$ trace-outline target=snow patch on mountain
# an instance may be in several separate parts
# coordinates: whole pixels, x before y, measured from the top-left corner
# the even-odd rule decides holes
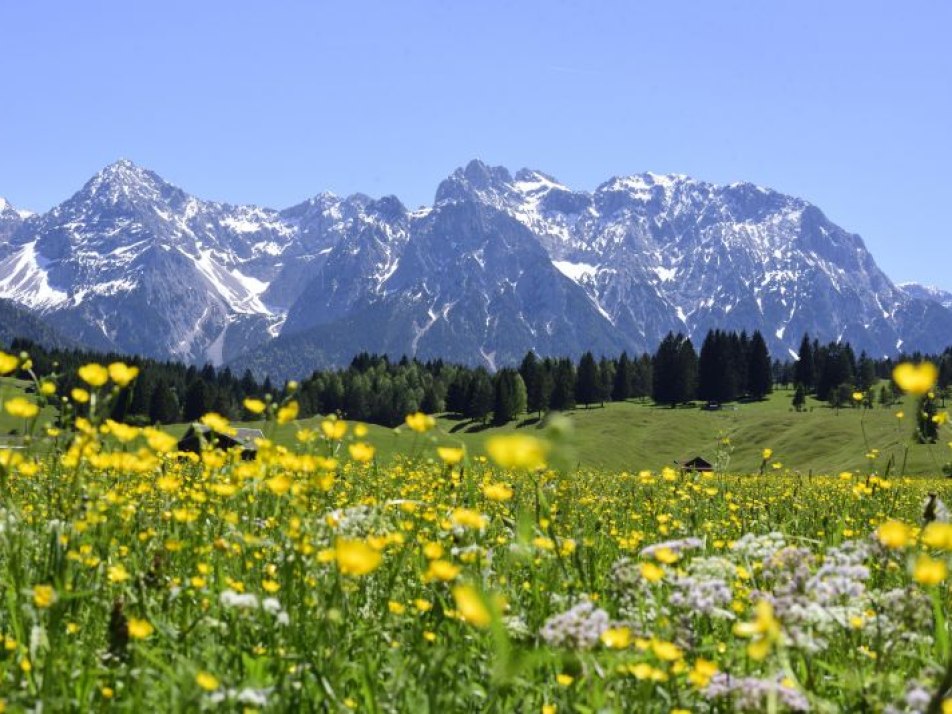
[[[552,264],[564,275],[577,283],[581,283],[585,278],[589,278],[595,275],[598,270],[598,266],[582,262],[574,262],[562,260],[553,260]]]

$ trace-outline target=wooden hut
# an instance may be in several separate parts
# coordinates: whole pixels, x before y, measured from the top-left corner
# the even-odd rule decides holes
[[[675,464],[679,466],[682,472],[711,472],[714,470],[712,464],[700,456],[695,456],[694,458],[682,462],[675,460]]]
[[[263,433],[260,429],[244,428],[236,428],[234,434],[225,434],[215,431],[203,424],[192,424],[178,443],[178,451],[200,453],[204,445],[212,445],[224,450],[229,450],[233,448],[241,448],[242,459],[251,460],[257,457],[257,447],[256,440],[264,437]]]

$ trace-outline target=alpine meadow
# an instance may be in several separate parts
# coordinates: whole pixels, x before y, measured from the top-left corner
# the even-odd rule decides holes
[[[726,714],[730,712],[952,714],[952,255],[948,233],[952,56],[946,48],[952,8],[939,1],[755,3],[500,2],[204,3],[11,4],[0,12],[0,65],[5,71],[0,197],[0,712],[300,712],[390,714]]]

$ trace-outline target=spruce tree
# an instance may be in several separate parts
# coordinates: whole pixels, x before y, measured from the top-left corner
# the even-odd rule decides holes
[[[593,403],[600,400],[599,379],[598,368],[593,355],[591,352],[586,352],[582,357],[579,363],[576,382],[575,393],[576,401],[588,407]]]
[[[513,375],[518,373],[510,369],[501,369],[493,377],[494,389],[493,422],[496,425],[502,425],[512,420],[515,416],[516,410]]]
[[[185,396],[184,410],[183,417],[186,422],[194,422],[210,411],[209,389],[206,385],[205,379],[198,378],[188,386]]]
[[[799,350],[794,372],[794,383],[801,385],[808,391],[813,389],[815,385],[815,357],[813,348],[808,335],[804,333]]]
[[[177,422],[179,418],[179,410],[177,400],[174,391],[170,389],[166,383],[158,380],[152,393],[148,413],[150,422],[154,424],[165,424]]]
[[[575,383],[576,379],[574,365],[570,359],[564,358],[557,361],[554,367],[549,405],[551,409],[558,411],[571,409],[575,407]]]
[[[467,391],[466,407],[463,415],[471,419],[485,422],[492,412],[495,399],[495,392],[492,380],[485,368],[477,368],[473,373]]]
[[[765,340],[759,331],[754,331],[749,347],[749,355],[747,363],[748,375],[747,382],[748,392],[752,398],[759,400],[763,398],[772,391],[772,369],[771,360]]]
[[[626,352],[622,352],[617,364],[612,386],[611,397],[612,401],[626,401],[631,395],[632,370],[630,360]]]

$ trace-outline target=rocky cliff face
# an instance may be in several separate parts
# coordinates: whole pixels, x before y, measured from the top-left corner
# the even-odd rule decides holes
[[[831,223],[818,208],[801,200],[746,183],[720,186],[677,175],[644,174],[610,179],[591,192],[572,190],[544,173],[524,169],[516,173],[474,161],[441,182],[432,207],[410,212],[395,197],[321,195],[284,211],[201,201],[126,160],[102,170],[71,198],[44,215],[27,218],[12,209],[0,209],[0,295],[38,314],[55,327],[93,346],[199,362],[230,362],[290,374],[345,361],[362,350],[480,362],[492,367],[514,362],[530,348],[544,355],[651,350],[669,329],[699,336],[711,328],[760,330],[778,357],[795,349],[804,331],[823,340],[844,339],[874,354],[889,354],[905,347],[933,351],[952,341],[952,300],[916,286],[896,287],[877,266],[859,237]]]

